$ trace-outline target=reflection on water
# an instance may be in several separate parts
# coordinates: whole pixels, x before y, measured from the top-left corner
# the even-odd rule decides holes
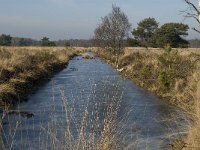
[[[4,140],[8,148],[12,147],[12,148],[17,150],[26,149],[57,149],[53,143],[59,142],[62,145],[66,145],[66,131],[69,125],[74,137],[78,136],[77,130],[83,121],[84,115],[88,118],[91,127],[87,134],[92,130],[94,130],[96,136],[99,135],[103,123],[109,111],[113,111],[116,115],[115,121],[118,121],[120,127],[115,129],[123,130],[121,132],[122,140],[120,141],[121,147],[140,149],[166,149],[172,137],[177,137],[187,130],[183,125],[185,125],[184,114],[172,107],[159,100],[153,95],[139,88],[130,81],[122,79],[118,73],[109,65],[106,64],[99,59],[83,59],[80,55],[71,60],[68,67],[54,77],[53,77],[51,81],[42,87],[34,94],[29,99],[29,101],[18,105],[15,112],[22,112],[22,113],[11,113],[6,117],[4,127]],[[33,115],[30,117],[23,117],[23,112],[27,112]],[[118,108],[118,111],[117,111],[107,108]],[[67,147],[58,147],[60,148],[67,149]],[[70,120],[70,124],[68,124],[68,120]],[[97,121],[99,126],[97,127]]]

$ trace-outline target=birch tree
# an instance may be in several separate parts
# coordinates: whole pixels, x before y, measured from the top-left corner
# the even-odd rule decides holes
[[[118,58],[121,51],[124,47],[125,44],[124,43],[125,38],[128,37],[129,32],[131,27],[131,25],[129,22],[128,18],[124,12],[122,12],[120,8],[116,6],[112,6],[112,12],[106,16],[102,18],[102,22],[98,26],[94,32],[95,34],[95,39],[97,43],[98,41],[99,46],[105,48],[111,48],[113,52],[113,53],[116,57],[116,65],[118,68]]]

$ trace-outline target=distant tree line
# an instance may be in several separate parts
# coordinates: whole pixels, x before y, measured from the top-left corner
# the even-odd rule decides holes
[[[71,39],[67,40],[61,40],[55,41],[57,46],[64,46],[69,47],[67,46],[76,47],[90,47],[95,46],[94,41],[93,39]]]
[[[43,37],[40,42],[40,45],[43,46],[52,47],[56,46],[56,43],[54,41],[50,41],[48,37]]]
[[[169,45],[172,47],[180,47],[182,48],[187,47],[200,48],[200,39],[189,40],[185,40],[184,37],[188,35],[189,26],[181,23],[167,23],[163,25],[159,26],[159,23],[153,18],[147,18],[139,22],[137,27],[132,29],[132,37],[128,37],[128,33],[130,29],[130,24],[125,14],[121,11],[119,7],[113,6],[113,11],[102,19],[102,24],[99,24],[95,31],[95,35],[94,39],[88,39],[90,40],[82,39],[75,39],[65,40],[51,41],[48,37],[44,37],[40,40],[35,40],[30,38],[26,38],[12,37],[9,35],[4,34],[0,35],[0,46],[61,46],[70,47],[68,46],[77,47],[86,47],[99,46],[108,47],[112,46],[116,49],[120,49],[125,46],[132,47],[159,47],[163,48],[165,45]],[[114,20],[117,18],[118,16],[118,20]],[[122,24],[117,24],[120,23]]]
[[[54,41],[50,41],[49,38],[45,37],[44,37],[39,41],[28,38],[24,38],[12,37],[9,35],[3,34],[1,35],[0,36],[0,46],[56,46],[56,43]]]
[[[2,34],[1,36],[0,34],[0,45],[3,46],[11,46],[12,42],[12,37],[9,35]]]
[[[68,46],[77,47],[90,47],[95,46],[94,41],[93,39],[88,39],[90,40],[84,39],[72,39],[66,40],[50,41],[51,40],[47,37],[44,37],[40,40],[36,40],[29,38],[12,37],[9,35],[3,34],[1,35],[0,36],[0,46],[59,46],[70,47]]]
[[[41,39],[40,41],[29,38],[26,38],[12,37],[9,35],[4,35],[6,34],[2,35],[4,36],[0,35],[0,46],[41,46]],[[59,46],[70,47],[68,46],[77,47],[87,47],[98,46],[98,44],[92,39],[87,40],[85,39],[72,39],[68,40],[61,40],[55,41],[53,42],[57,45],[55,46]],[[136,40],[133,38],[128,38],[124,40],[124,42],[125,46],[129,47],[134,46],[140,46],[143,44],[141,44]],[[189,47],[196,48],[200,48],[200,39],[191,39],[193,40],[188,40],[189,44]]]

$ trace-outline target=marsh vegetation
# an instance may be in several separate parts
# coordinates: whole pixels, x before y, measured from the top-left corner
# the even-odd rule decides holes
[[[199,49],[173,49],[168,46],[163,49],[154,49],[152,48],[147,50],[144,48],[126,48],[121,54],[119,58],[120,62],[119,67],[121,71],[120,74],[126,78],[133,80],[139,86],[151,91],[171,104],[180,108],[187,112],[191,118],[195,123],[195,128],[191,127],[192,130],[195,130],[196,133],[192,132],[192,134],[190,137],[190,142],[187,143],[189,147],[193,147],[192,144],[196,143],[195,147],[198,147],[199,143],[198,139],[198,133],[197,129],[199,125],[199,97],[200,65],[200,56]],[[99,54],[99,56],[103,58],[115,68],[115,58],[110,57],[110,52],[107,50],[101,50],[103,49],[95,51]],[[187,139],[183,140],[187,142]]]
[[[32,92],[35,86],[40,83],[42,79],[48,79],[54,73],[64,68],[69,60],[74,54],[78,53],[78,50],[67,49],[63,48],[49,48],[31,47],[27,48],[23,47],[0,47],[0,105],[10,105],[15,104],[25,99],[28,93]]]
[[[131,29],[131,25],[126,14],[122,11],[120,7],[113,5],[110,13],[101,19],[101,23],[97,27],[94,32],[94,39],[90,40],[83,44],[95,46],[87,48],[71,47],[73,42],[63,41],[61,42],[64,47],[56,47],[61,41],[50,41],[48,37],[44,37],[39,41],[21,38],[14,38],[9,35],[2,34],[0,37],[0,58],[0,149],[40,149],[99,150],[144,149],[179,149],[190,148],[199,149],[200,147],[200,70],[200,50],[188,48],[190,43],[184,37],[188,35],[189,26],[183,23],[171,22],[161,25],[153,18],[146,18],[139,22],[137,27],[132,30],[132,38],[129,37]],[[189,7],[191,12],[185,12],[187,17],[193,17],[199,24],[199,10],[192,2],[185,0]],[[35,44],[42,47],[26,47]],[[23,46],[25,47],[12,47],[12,45]],[[100,59],[104,59],[108,64],[106,64]],[[197,28],[192,28],[196,31],[199,32]],[[133,48],[127,46],[138,46]],[[93,55],[95,53],[99,58]],[[113,70],[111,66],[117,70]]]
[[[78,55],[69,61],[68,67],[56,75],[46,84],[39,89],[36,93],[31,95],[28,102],[23,103],[4,111],[1,129],[2,136],[2,148],[7,149],[37,149],[103,149],[107,150],[126,149],[152,149],[167,148],[175,139],[184,137],[189,124],[185,115],[181,110],[176,109],[161,101],[153,95],[139,88],[131,82],[122,78],[111,66],[106,64],[101,60],[97,58],[91,59],[85,59]],[[84,55],[91,55],[90,52]]]

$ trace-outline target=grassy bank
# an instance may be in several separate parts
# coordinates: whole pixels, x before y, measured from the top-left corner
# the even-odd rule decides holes
[[[200,49],[170,49],[170,47],[166,47],[165,49],[154,49],[132,48],[126,48],[121,54],[119,58],[119,70],[123,77],[133,80],[136,84],[154,93],[160,97],[164,99],[173,105],[177,106],[181,108],[187,112],[191,116],[195,123],[195,127],[192,127],[187,140],[183,141],[188,148],[193,147],[200,148],[200,135],[197,133],[200,133]],[[98,49],[100,50],[95,50],[96,53],[114,67],[116,68],[115,59],[108,50]]]
[[[79,50],[74,48],[74,49],[70,48],[66,49],[67,48],[55,48],[33,47],[27,47],[29,48],[21,47],[0,47],[0,105],[9,105],[17,103],[25,99],[28,94],[33,91],[34,87],[35,87],[42,81],[46,80],[56,72],[64,68],[69,60],[72,56],[79,52]]]
[[[195,122],[195,127],[192,127],[187,139],[176,145],[181,147],[175,149],[182,149],[183,146],[192,147],[198,149],[200,144],[200,137],[198,133],[200,133],[200,54],[200,50],[196,49],[171,49],[166,48],[166,50],[156,49],[126,48],[120,56],[119,63],[120,73],[126,78],[130,79],[143,88],[153,92],[159,96],[165,99],[172,104],[181,108],[188,112]],[[75,48],[71,49],[59,48],[36,48],[32,47],[28,48],[4,47],[0,47],[0,100],[1,104],[13,104],[22,100],[32,91],[34,86],[38,85],[42,81],[51,77],[53,73],[65,67],[70,58],[77,53],[88,50],[88,49]],[[71,110],[63,93],[62,97],[65,108],[66,118],[67,123],[65,136],[63,137],[69,144],[69,149],[77,149],[82,148],[87,150],[88,146],[92,149],[114,149],[121,149],[123,146],[120,142],[119,134],[123,129],[118,128],[119,121],[115,118],[116,116],[117,106],[113,108],[113,104],[117,104],[114,97],[110,106],[108,106],[108,115],[103,123],[94,122],[94,127],[96,125],[103,124],[103,129],[101,135],[95,143],[94,139],[93,127],[90,129],[91,124],[87,110],[83,113],[82,123],[78,122],[77,133],[79,133],[78,138],[73,140],[69,126],[70,119],[72,112],[67,112]],[[111,55],[109,51],[102,50],[95,48],[89,48],[115,67],[115,58]],[[53,141],[55,149],[66,149],[67,145],[60,142],[55,136],[51,137],[52,135],[56,135],[57,133],[55,129],[56,126],[46,130],[52,131],[46,135]],[[88,137],[92,139],[87,139],[88,130],[92,132]],[[44,141],[43,145],[46,149],[47,142]],[[0,138],[0,145],[4,145],[2,141]],[[0,122],[0,124],[0,130],[2,127]],[[115,147],[117,146],[122,146],[119,148]],[[13,133],[11,137],[15,134]]]

